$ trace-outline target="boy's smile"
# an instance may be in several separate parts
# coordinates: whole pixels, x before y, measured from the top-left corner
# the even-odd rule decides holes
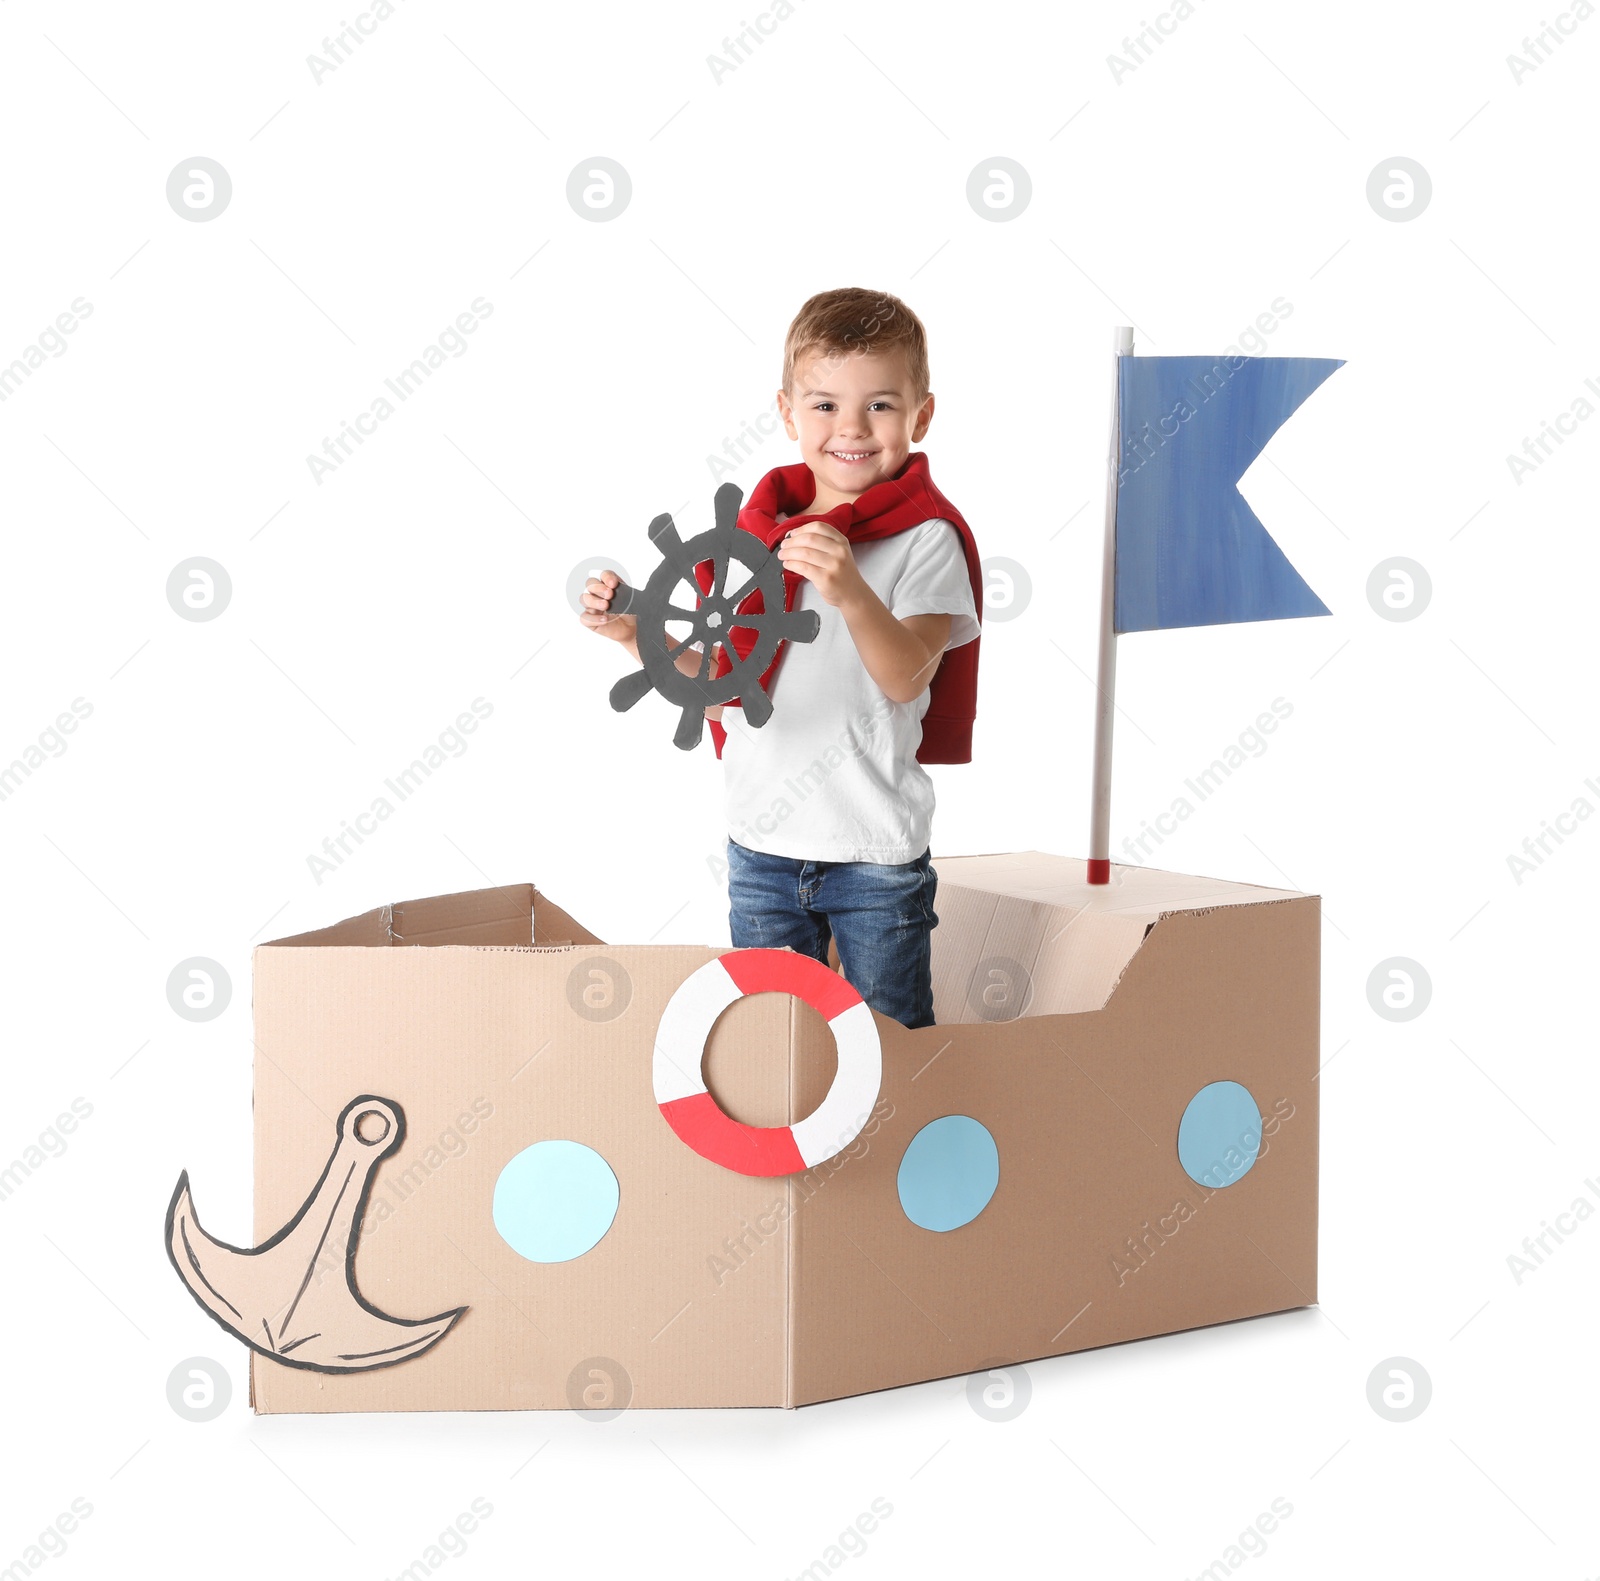
[[[817,493],[810,510],[820,514],[858,497],[875,484],[895,476],[905,464],[912,444],[921,440],[932,420],[934,397],[915,391],[903,355],[891,353],[836,353],[820,350],[796,360],[793,392],[779,391],[778,404],[789,436],[800,443],[803,458],[816,480]]]

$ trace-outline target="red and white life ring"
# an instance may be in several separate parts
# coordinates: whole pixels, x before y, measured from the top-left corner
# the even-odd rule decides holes
[[[751,1176],[779,1176],[800,1172],[834,1156],[857,1139],[878,1099],[882,1072],[881,1047],[871,1010],[846,979],[817,960],[783,949],[740,949],[722,955],[691,974],[669,999],[658,1026],[653,1059],[654,1094],[664,1117],[682,1141],[701,1156],[728,1169]],[[708,1092],[701,1070],[706,1040],[715,1021],[728,1006],[743,996],[766,992],[789,993],[805,1001],[827,1021],[837,1046],[837,1073],[825,1099],[813,1113],[790,1127],[755,1127],[733,1120]]]

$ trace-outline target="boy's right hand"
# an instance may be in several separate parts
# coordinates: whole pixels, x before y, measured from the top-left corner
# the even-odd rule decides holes
[[[580,602],[583,606],[579,616],[581,623],[603,636],[622,643],[637,645],[637,618],[630,614],[610,614],[610,605],[621,579],[615,571],[604,568],[598,577],[587,578]]]

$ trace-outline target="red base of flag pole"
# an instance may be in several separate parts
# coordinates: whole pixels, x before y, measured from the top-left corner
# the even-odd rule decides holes
[[[1120,455],[1120,359],[1133,356],[1133,329],[1128,325],[1113,329],[1113,359],[1106,480],[1100,616],[1089,852],[1086,881],[1091,885],[1110,884],[1110,806],[1116,646],[1115,618],[1116,572],[1116,518]]]

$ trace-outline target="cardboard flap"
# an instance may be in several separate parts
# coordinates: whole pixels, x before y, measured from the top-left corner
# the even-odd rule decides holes
[[[318,930],[269,941],[269,947],[368,946],[480,946],[509,947],[539,945],[601,944],[600,940],[528,882],[402,902],[383,906]]]
[[[531,944],[534,940],[534,886],[528,883],[398,903],[391,908],[392,944],[426,946]]]
[[[535,887],[534,894],[534,943],[541,945],[552,944],[602,944],[606,942],[585,928]]]
[[[932,939],[936,1022],[940,1024],[971,1024],[1039,1015],[1078,1013],[1104,1008],[1148,934],[1164,916],[1225,907],[1284,902],[1301,897],[1298,892],[1114,864],[1108,885],[1088,885],[1085,861],[1036,851],[936,859],[938,925]]]
[[[390,922],[392,907],[382,906],[323,928],[266,942],[262,947],[377,946],[386,946],[393,942]]]

